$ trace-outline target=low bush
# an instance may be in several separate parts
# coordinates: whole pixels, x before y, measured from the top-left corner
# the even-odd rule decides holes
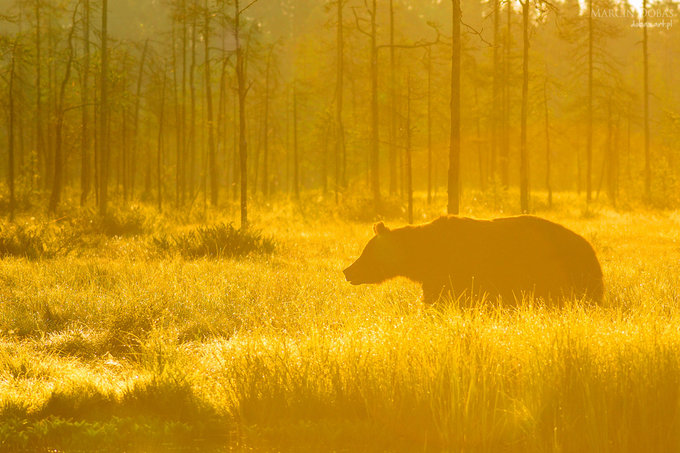
[[[101,216],[91,209],[84,210],[70,221],[75,229],[79,229],[84,234],[90,233],[99,234],[103,234],[107,236],[133,236],[145,233],[149,228],[147,218],[142,208],[135,207],[120,209],[111,209],[105,216]]]
[[[177,253],[186,258],[194,259],[202,257],[211,257],[220,258],[246,256],[253,253],[260,254],[271,254],[275,247],[274,241],[269,237],[263,235],[261,231],[250,229],[237,229],[231,224],[220,223],[212,226],[202,226],[186,232],[153,237],[153,244],[159,252],[168,254]]]
[[[9,256],[26,258],[30,259],[49,258],[61,255],[66,255],[78,245],[79,236],[69,229],[55,224],[42,224],[0,223],[0,258]]]

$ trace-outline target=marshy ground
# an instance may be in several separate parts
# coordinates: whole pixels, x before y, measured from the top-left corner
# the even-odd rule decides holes
[[[0,230],[0,451],[165,451],[184,450],[247,451],[419,451],[677,451],[680,443],[680,215],[674,211],[615,210],[595,205],[588,209],[565,193],[553,209],[536,212],[583,235],[594,245],[605,273],[605,303],[595,307],[575,301],[558,308],[528,301],[515,309],[486,304],[422,306],[416,284],[399,279],[377,286],[353,287],[344,281],[341,270],[356,258],[373,231],[363,212],[310,202],[298,207],[282,200],[255,210],[253,235],[228,228],[236,208],[193,215],[169,212],[159,216],[151,207],[137,206],[100,221],[84,210],[65,214],[55,221],[27,215]],[[420,221],[430,220],[442,210],[444,199],[437,199],[431,209],[417,213]],[[488,217],[504,215],[471,202],[469,216]],[[387,223],[396,226],[405,223],[388,215]]]

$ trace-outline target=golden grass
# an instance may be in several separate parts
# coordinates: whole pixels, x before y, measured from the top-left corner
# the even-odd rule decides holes
[[[3,258],[0,267],[0,450],[93,450],[164,451],[171,448],[318,451],[392,450],[617,452],[680,451],[680,215],[674,212],[617,212],[603,208],[586,213],[565,194],[560,211],[538,212],[579,232],[594,243],[605,272],[606,296],[602,306],[586,307],[576,301],[560,309],[527,302],[514,310],[482,304],[464,310],[454,305],[422,308],[418,287],[403,279],[376,286],[352,287],[344,281],[340,270],[355,258],[371,234],[370,224],[345,220],[342,210],[282,205],[256,213],[257,225],[277,243],[275,253],[235,259],[184,259],[179,256],[159,256],[148,251],[154,231],[179,229],[173,221],[155,222],[154,230],[137,236],[99,238],[98,247],[52,259]],[[489,217],[491,211],[479,209],[472,213]],[[212,212],[213,221],[231,220]],[[436,208],[419,214],[430,219]]]

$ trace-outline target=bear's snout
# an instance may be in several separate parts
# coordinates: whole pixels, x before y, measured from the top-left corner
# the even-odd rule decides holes
[[[346,279],[350,284],[354,285],[358,285],[361,283],[357,281],[357,277],[355,274],[354,269],[354,265],[352,265],[342,271]]]

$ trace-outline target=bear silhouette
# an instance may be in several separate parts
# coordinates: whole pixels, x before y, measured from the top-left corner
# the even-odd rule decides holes
[[[394,277],[402,276],[422,284],[424,303],[433,303],[443,296],[460,297],[483,296],[502,299],[503,303],[513,304],[527,295],[550,301],[560,301],[566,298],[586,298],[598,303],[603,297],[602,271],[594,250],[585,238],[560,225],[536,216],[521,216],[483,220],[454,216],[443,216],[427,224],[390,229],[381,222],[374,225],[375,236],[369,241],[359,258],[343,272],[347,280],[353,285],[379,283]]]

